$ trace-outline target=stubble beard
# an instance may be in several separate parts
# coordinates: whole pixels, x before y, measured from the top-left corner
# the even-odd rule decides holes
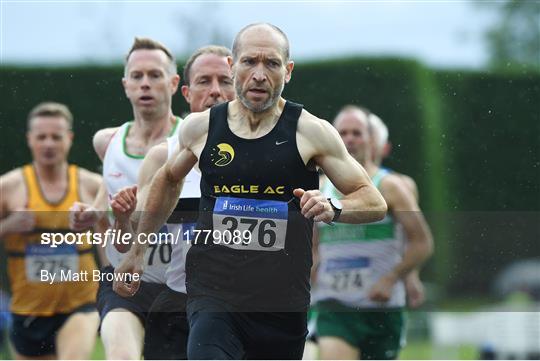
[[[237,97],[246,108],[255,113],[261,113],[269,109],[275,105],[280,97],[284,88],[284,81],[279,86],[271,90],[270,96],[265,102],[260,105],[256,105],[249,101],[242,91],[242,87],[240,83],[235,83],[235,88]]]

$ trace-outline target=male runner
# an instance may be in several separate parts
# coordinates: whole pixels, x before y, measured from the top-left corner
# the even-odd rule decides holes
[[[161,143],[169,136],[177,136],[178,126],[180,118],[175,116],[171,110],[172,96],[176,93],[180,78],[177,72],[175,60],[168,49],[157,41],[145,38],[136,38],[126,58],[125,70],[122,82],[127,97],[133,108],[134,120],[117,127],[102,129],[94,135],[94,149],[103,162],[103,176],[106,192],[110,198],[122,188],[136,184],[139,171],[144,157],[151,147]],[[150,249],[145,256],[147,271],[142,279],[141,291],[135,297],[127,299],[119,296],[112,290],[112,282],[106,279],[100,282],[97,303],[101,319],[101,335],[107,359],[140,359],[142,351],[145,332],[144,327],[150,306],[159,293],[164,290],[165,271],[170,261],[171,245],[165,243],[157,245],[158,249]],[[95,221],[95,209],[104,209],[96,203],[93,208],[87,204],[76,204],[72,213],[72,226],[78,228]],[[106,246],[106,254],[111,265],[103,269],[101,273],[112,273],[123,258],[123,245],[114,245],[109,242]]]
[[[184,84],[181,88],[181,91],[192,112],[201,112],[206,110],[217,104],[234,99],[235,95],[230,69],[226,59],[231,54],[228,48],[221,46],[210,45],[201,48],[194,52],[187,61],[184,67],[183,77]]]
[[[332,227],[323,225],[319,226],[319,249],[318,256],[320,263],[317,272],[317,331],[319,338],[320,358],[325,359],[397,359],[403,328],[403,309],[405,302],[404,278],[430,255],[432,247],[432,238],[428,227],[412,193],[399,177],[375,165],[372,159],[369,114],[356,107],[350,106],[344,108],[337,116],[334,123],[350,154],[364,167],[387,202],[390,212],[382,222],[361,226],[339,225]],[[342,197],[340,193],[330,181],[324,181],[323,192],[329,197]],[[402,243],[406,234],[407,244],[405,251]]]
[[[54,248],[41,242],[42,233],[68,233],[68,209],[75,201],[92,202],[97,193],[102,177],[75,165],[68,164],[67,159],[73,137],[72,128],[73,116],[64,104],[48,102],[37,105],[28,116],[27,142],[32,154],[33,162],[2,175],[0,179],[1,206],[0,211],[0,239],[4,244],[8,258],[7,265],[12,295],[11,308],[13,323],[10,336],[17,359],[57,358],[62,359],[89,359],[94,346],[99,320],[95,307],[97,283],[92,281],[92,272],[97,268],[92,252],[92,245],[83,237],[83,245],[65,244]]]
[[[390,155],[392,147],[388,138],[389,134],[388,129],[380,117],[372,113],[369,114],[370,128],[370,135],[372,138],[372,149],[373,161],[377,166],[382,167],[382,161]],[[419,269],[415,269],[406,276],[404,281],[407,298],[407,306],[411,308],[416,308],[422,305],[425,299],[425,294],[424,287],[419,275]],[[391,170],[391,172],[400,177],[401,179],[415,198],[416,202],[420,201],[417,184],[412,177]]]
[[[310,114],[299,106],[280,97],[284,86],[291,78],[293,63],[289,58],[289,45],[286,35],[278,28],[270,24],[251,24],[240,31],[233,44],[233,57],[228,59],[232,69],[237,100],[216,106],[205,112],[192,114],[181,124],[179,150],[156,174],[151,183],[137,233],[144,234],[157,230],[173,210],[185,176],[198,160],[202,174],[199,222],[186,261],[188,302],[187,309],[190,328],[188,355],[189,359],[301,358],[306,334],[306,312],[309,305],[309,276],[311,264],[311,237],[313,221],[371,222],[383,218],[387,206],[361,166],[349,156],[336,131],[325,121]],[[345,195],[341,204],[327,200],[318,190],[317,165],[322,167]],[[146,245],[140,243],[133,246],[117,272],[142,273],[142,255]],[[127,294],[134,293],[141,284],[117,282],[117,291]]]
[[[186,299],[185,274],[185,257],[189,244],[180,237],[180,242],[172,244],[171,261],[166,273],[167,288],[161,292],[153,303],[146,320],[144,354],[146,359],[186,359],[188,327],[185,309]],[[227,57],[231,55],[229,50],[224,47],[211,45],[198,49],[188,60],[184,68],[184,83],[181,90],[192,112],[201,112],[216,104],[234,99],[234,89]],[[149,184],[153,176],[172,154],[178,146],[178,137],[169,137],[166,142],[152,148],[145,158],[140,169],[138,187],[128,187],[123,189],[113,197],[111,204],[113,211],[126,221],[120,226],[128,232],[132,232],[129,217],[138,204],[139,208],[144,203]],[[200,196],[200,172],[193,169],[187,176],[180,196],[181,200],[176,207],[174,216],[168,220],[165,231],[175,236],[193,228],[196,223]],[[132,218],[139,218],[137,212]]]

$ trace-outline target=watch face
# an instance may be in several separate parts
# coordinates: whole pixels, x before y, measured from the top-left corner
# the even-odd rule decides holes
[[[330,200],[331,205],[335,208],[341,210],[342,210],[342,205],[340,201],[336,199],[332,198]]]

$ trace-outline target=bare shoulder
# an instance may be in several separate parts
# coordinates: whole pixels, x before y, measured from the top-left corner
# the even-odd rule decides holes
[[[198,159],[206,143],[209,127],[210,110],[207,110],[199,113],[193,113],[187,116],[182,123],[179,132],[179,149],[189,149]]]
[[[303,135],[310,137],[316,137],[311,139],[317,139],[317,142],[328,140],[334,141],[336,136],[338,135],[337,130],[333,127],[331,123],[324,119],[317,117],[305,110],[303,110],[298,123],[298,131]]]
[[[404,181],[399,175],[395,174],[389,174],[381,180],[380,189],[381,193],[387,202],[389,208],[393,208],[397,205],[405,202],[409,204],[413,204],[416,203],[415,197]]]
[[[0,176],[0,200],[2,212],[12,210],[11,208],[16,208],[13,206],[20,202],[20,206],[26,203],[25,188],[25,183],[21,167],[12,170]]]
[[[180,125],[180,139],[184,145],[188,146],[201,137],[207,134],[209,127],[209,120],[210,110],[207,110],[203,112],[192,113],[187,116]]]
[[[96,132],[93,138],[93,143],[94,149],[97,155],[103,160],[107,148],[110,141],[114,134],[118,131],[119,127],[113,127],[109,128],[105,128],[100,130]]]
[[[397,188],[402,188],[406,185],[405,184],[399,175],[398,175],[394,173],[388,173],[381,181],[381,189],[386,189],[393,190]]]
[[[413,178],[409,176],[404,174],[396,173],[404,183],[408,189],[409,190],[410,190],[418,202],[419,195],[417,185]]]
[[[298,122],[298,131],[303,134],[311,135],[316,134],[320,134],[326,132],[329,128],[333,128],[329,122],[314,115],[308,112],[307,110],[303,109]]]
[[[297,141],[300,149],[308,152],[311,156],[326,155],[339,154],[343,153],[344,148],[340,147],[340,139],[339,135],[333,126],[327,121],[317,117],[305,110],[303,110],[298,122]]]
[[[20,187],[24,187],[24,179],[21,167],[18,167],[0,176],[0,185],[2,192],[2,198],[10,195],[14,191]]]
[[[412,177],[405,174],[399,173],[395,173],[398,174],[403,181],[409,184],[414,184],[416,187],[416,183]]]

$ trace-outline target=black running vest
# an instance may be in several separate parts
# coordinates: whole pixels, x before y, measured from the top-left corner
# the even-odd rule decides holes
[[[210,111],[208,138],[199,160],[199,166],[202,172],[199,217],[197,226],[199,234],[193,236],[192,245],[187,255],[186,265],[188,294],[191,300],[206,296],[218,299],[238,311],[262,311],[266,312],[305,311],[309,307],[310,290],[309,279],[312,262],[312,222],[301,215],[298,199],[292,193],[295,188],[318,189],[318,174],[305,166],[297,148],[296,137],[298,120],[302,111],[302,106],[288,101],[277,123],[269,133],[257,139],[240,138],[230,130],[227,119],[228,102],[214,107]]]

